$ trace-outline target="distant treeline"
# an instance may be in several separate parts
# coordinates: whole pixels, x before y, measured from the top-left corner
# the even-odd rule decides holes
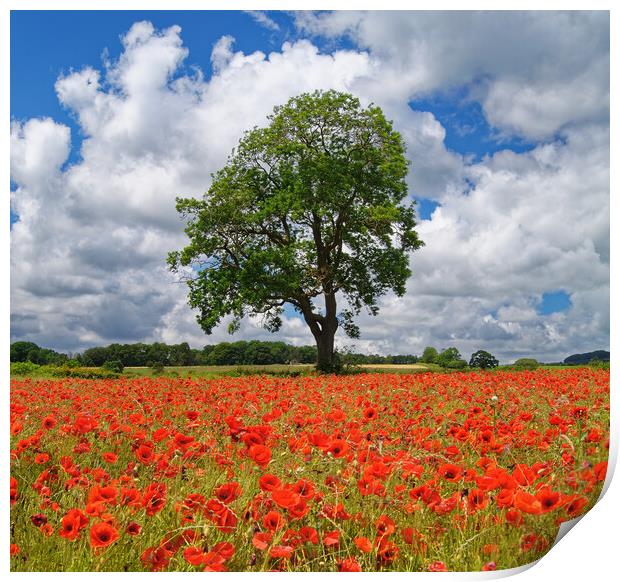
[[[154,366],[230,365],[259,365],[296,363],[311,364],[316,362],[317,352],[315,346],[294,346],[281,342],[253,341],[222,342],[214,345],[207,345],[202,349],[192,349],[187,342],[177,344],[153,343],[113,344],[103,347],[92,347],[79,354],[66,354],[40,347],[31,342],[16,342],[11,345],[11,362],[30,362],[43,365],[61,365],[73,360],[83,366],[101,366],[107,362],[121,362],[123,367]],[[414,355],[390,355],[386,356],[358,354],[346,354],[347,361],[357,364],[402,364],[417,363],[418,357]]]
[[[591,352],[571,355],[564,360],[565,364],[581,365],[590,363],[592,361],[610,362],[610,351],[599,350]]]
[[[69,363],[84,366],[102,366],[107,362],[120,362],[123,367],[144,367],[214,365],[312,364],[316,363],[317,353],[315,346],[295,346],[280,342],[252,341],[223,342],[198,349],[191,348],[187,342],[178,344],[152,343],[113,344],[103,347],[94,347],[77,354],[67,354],[40,347],[34,343],[19,341],[10,345],[10,362],[30,362],[41,365],[63,365]],[[420,357],[413,355],[369,355],[349,352],[341,354],[342,360],[351,365],[374,364],[410,364],[419,362],[437,364],[445,368],[491,368],[499,366],[497,359],[487,352],[480,350],[472,355],[469,363],[463,359],[456,347],[449,347],[440,352],[429,345]],[[565,365],[584,365],[594,361],[610,361],[610,352],[600,350],[586,353],[571,355],[564,360]],[[537,365],[538,361],[527,359]]]

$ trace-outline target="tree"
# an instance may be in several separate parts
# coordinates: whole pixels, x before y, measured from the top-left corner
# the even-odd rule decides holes
[[[10,347],[10,362],[22,362],[29,361],[28,357],[33,351],[35,352],[39,350],[39,346],[32,342],[19,341],[11,344]]]
[[[105,362],[101,367],[106,370],[119,373],[123,372],[124,368],[123,364],[121,360],[109,360]]]
[[[424,350],[420,361],[424,363],[435,363],[439,355],[437,349],[431,346],[427,346]]]
[[[265,328],[273,332],[281,328],[283,307],[287,302],[302,316],[316,340],[318,368],[329,371],[334,364],[334,336],[340,325],[349,337],[357,338],[361,334],[352,319],[365,307],[371,315],[378,315],[378,298],[390,290],[402,297],[410,274],[409,253],[423,245],[416,234],[414,204],[406,204],[408,163],[402,138],[377,106],[362,107],[358,99],[346,93],[316,91],[296,97],[275,108],[266,128],[256,128],[246,133],[224,167],[214,175],[212,185],[203,199],[177,199],[177,210],[189,221],[185,230],[190,240],[188,247],[169,254],[168,263],[173,272],[183,271],[189,290],[189,306],[198,310],[197,321],[208,335],[226,315],[233,315],[229,331],[236,332],[244,315],[259,316]],[[347,306],[339,312],[336,304],[341,296]]]
[[[479,350],[472,354],[470,359],[469,366],[472,367],[484,369],[493,368],[497,367],[499,365],[499,361],[492,355],[488,352],[483,350]]]
[[[455,347],[450,347],[445,349],[436,357],[435,362],[443,367],[448,368],[461,369],[467,366],[467,362],[461,358],[459,350]]]
[[[536,359],[530,358],[520,358],[515,361],[512,368],[519,370],[533,370],[538,369],[539,363]]]

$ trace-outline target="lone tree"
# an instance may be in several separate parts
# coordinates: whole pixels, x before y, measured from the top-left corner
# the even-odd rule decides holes
[[[486,351],[482,350],[478,350],[478,351],[472,354],[470,359],[469,366],[483,369],[494,368],[498,366],[499,362],[493,355]]]
[[[275,333],[282,325],[283,306],[288,303],[303,317],[315,339],[318,353],[317,368],[328,372],[334,368],[334,336],[340,325],[352,339],[361,334],[352,319],[365,307],[372,316],[378,314],[378,298],[390,289],[402,297],[410,273],[408,253],[423,245],[416,233],[414,205],[402,203],[407,194],[406,178],[408,167],[403,139],[377,106],[362,107],[358,99],[346,93],[317,91],[290,99],[285,105],[274,108],[267,127],[247,131],[225,165],[213,177],[212,185],[202,199],[177,199],[177,209],[188,221],[185,231],[191,241],[184,249],[169,254],[168,263],[173,272],[182,272],[189,288],[189,306],[198,310],[197,321],[208,335],[226,314],[234,316],[228,332],[234,333],[245,315],[262,316],[263,327]],[[336,300],[342,295],[346,307],[339,313]]]

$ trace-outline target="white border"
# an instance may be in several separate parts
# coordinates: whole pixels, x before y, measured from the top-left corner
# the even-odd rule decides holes
[[[557,544],[534,566],[488,573],[449,573],[441,575],[441,579],[459,580],[494,579],[514,574],[522,581],[575,580],[606,580],[618,572],[616,519],[620,514],[620,486],[617,478],[609,483],[617,458],[619,408],[618,403],[618,378],[617,337],[619,326],[617,309],[611,302],[612,408],[611,443],[607,490],[595,507]],[[235,0],[208,2],[193,0],[124,0],[92,0],[86,3],[75,0],[46,1],[42,0],[6,0],[0,12],[0,33],[2,73],[0,100],[5,126],[3,145],[3,162],[0,172],[4,185],[9,185],[9,146],[10,10],[217,10],[264,9],[283,10],[316,9],[322,10],[337,9],[403,10],[428,9],[429,4],[386,0],[381,2],[357,1],[326,1],[298,2],[270,0],[262,2]],[[492,0],[461,3],[454,1],[434,0],[432,10],[469,9],[496,10],[611,10],[611,104],[615,103],[617,77],[614,73],[614,57],[617,53],[618,9],[609,1],[584,1],[546,2],[529,0],[497,2]],[[1,392],[2,444],[0,475],[4,500],[9,498],[8,428],[9,424],[9,364],[10,324],[9,285],[5,283],[0,288],[4,308],[0,316],[3,331],[0,355],[4,381]],[[5,501],[1,504],[2,522],[0,529],[1,572],[8,573],[10,568],[9,551],[9,503]],[[9,198],[7,190],[3,203],[5,226],[0,228],[0,248],[4,277],[7,283],[10,271],[9,250]],[[113,573],[50,573],[42,575],[59,580],[75,576],[108,580],[129,575]],[[618,159],[617,134],[617,120],[612,106],[611,117],[611,159]],[[257,579],[271,577],[269,573],[229,573],[209,575],[228,580],[251,576]],[[279,580],[302,576],[308,580],[341,575],[328,573],[279,574]],[[396,573],[365,573],[360,576],[409,580],[411,572]],[[611,268],[611,296],[618,296],[618,269]],[[612,220],[611,257],[617,257],[618,237],[613,228],[617,221]],[[10,573],[11,577],[26,579],[40,577],[41,573]],[[429,579],[438,580],[437,573],[415,573],[415,580]],[[611,196],[611,217],[617,217],[620,210],[616,199]],[[613,193],[618,181],[617,172],[611,165],[611,184]],[[183,573],[164,573],[165,579],[181,579],[188,575]],[[154,574],[133,572],[132,576],[151,579]]]

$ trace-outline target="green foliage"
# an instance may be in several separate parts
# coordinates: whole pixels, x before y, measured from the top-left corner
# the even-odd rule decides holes
[[[424,350],[420,361],[424,363],[436,363],[439,355],[438,350],[431,346],[427,346]]]
[[[521,358],[516,360],[512,366],[515,370],[534,370],[539,367],[539,363],[536,359],[528,358]]]
[[[434,361],[436,363],[443,367],[447,368],[456,369],[461,369],[467,366],[467,362],[461,358],[460,353],[457,348],[453,347],[449,347],[438,354]]]
[[[610,369],[610,361],[608,360],[601,360],[597,358],[592,358],[589,362],[588,366],[594,369]]]
[[[59,367],[49,367],[46,371],[46,375],[63,378],[67,377],[72,378],[97,379],[106,379],[119,377],[118,373],[112,371],[100,369],[84,368],[83,367],[73,368],[65,366],[61,366]]]
[[[232,332],[245,315],[259,316],[268,331],[278,331],[285,302],[290,304],[303,315],[317,342],[319,358],[331,365],[334,334],[340,325],[350,337],[359,337],[359,330],[352,320],[364,308],[376,316],[379,297],[390,290],[401,296],[410,273],[408,254],[422,245],[416,234],[414,206],[402,204],[407,194],[406,176],[408,169],[403,140],[377,106],[362,108],[357,98],[337,91],[317,92],[292,98],[287,104],[275,108],[267,127],[254,129],[246,133],[224,167],[214,175],[211,188],[203,199],[177,199],[177,209],[188,221],[186,231],[191,243],[180,251],[170,253],[168,263],[173,272],[192,265],[194,274],[187,278],[190,307],[198,310],[197,320],[205,333],[211,333],[225,315],[233,315]],[[350,308],[337,314],[336,294],[344,295]],[[317,310],[313,298],[324,297],[325,311]]]
[[[455,359],[449,360],[444,364],[444,367],[451,369],[463,369],[467,367],[467,361],[461,358],[457,358]]]
[[[11,344],[10,349],[10,362],[29,362],[40,365],[56,365],[64,363],[68,359],[66,355],[54,351],[50,349],[40,347],[36,344],[32,342],[17,341]]]
[[[32,375],[40,369],[40,365],[27,361],[19,361],[17,362],[11,362],[10,367],[10,376]]]
[[[108,360],[100,367],[104,370],[110,371],[118,373],[122,373],[124,368],[123,363],[119,360]]]
[[[472,354],[470,359],[469,366],[472,367],[484,369],[494,368],[499,365],[499,361],[492,355],[488,352],[483,350],[479,350]]]
[[[151,362],[149,365],[154,375],[159,375],[163,373],[164,371],[164,366],[162,362]]]
[[[252,340],[250,341],[226,342],[205,346],[201,349],[192,349],[186,344],[169,345],[164,343],[144,344],[113,344],[106,346],[89,348],[83,355],[65,361],[63,365],[70,368],[84,367],[103,367],[108,362],[117,361],[114,370],[118,371],[130,367],[154,367],[157,374],[161,374],[166,366],[213,366],[293,364],[311,364],[317,362],[317,346],[293,346],[280,341],[274,342]],[[345,366],[350,367],[365,364],[411,364],[419,361],[416,355],[383,355],[355,353],[350,350],[343,354]],[[40,366],[27,361],[26,374]]]
[[[598,350],[596,351],[571,355],[564,360],[564,364],[581,365],[590,363],[594,359],[601,361],[610,361],[610,352],[603,350]]]

